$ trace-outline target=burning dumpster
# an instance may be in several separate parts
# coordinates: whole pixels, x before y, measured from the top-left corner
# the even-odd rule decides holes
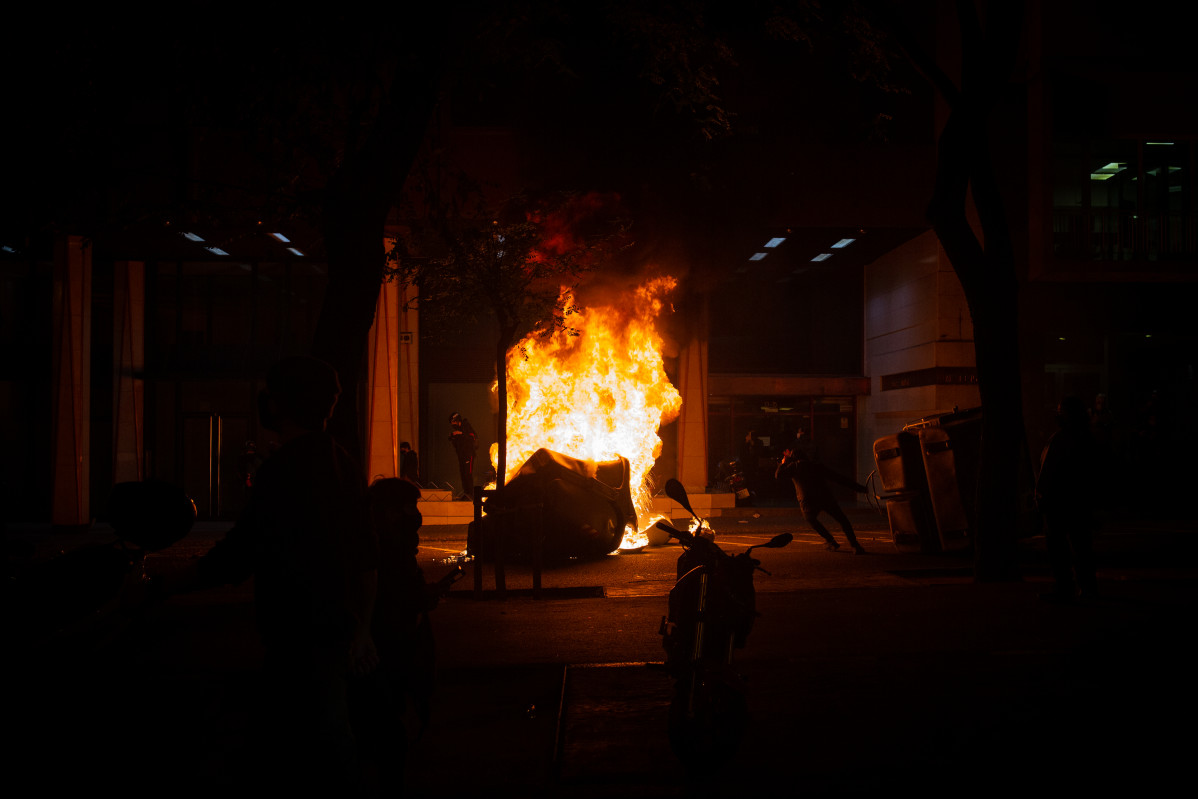
[[[578,459],[542,448],[537,450],[517,471],[500,494],[484,501],[484,515],[478,524],[471,524],[468,535],[468,552],[487,560],[494,558],[497,547],[502,547],[503,558],[533,557],[542,546],[545,559],[559,561],[571,558],[600,558],[618,549],[627,526],[637,529],[638,521],[631,494],[629,461],[624,457],[599,463]]]

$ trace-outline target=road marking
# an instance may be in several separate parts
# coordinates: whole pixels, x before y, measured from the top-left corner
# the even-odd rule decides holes
[[[634,586],[626,587],[604,587],[605,598],[617,598],[662,597],[668,596],[673,583],[667,585]]]
[[[419,547],[420,552],[431,551],[441,552],[455,554],[459,554],[463,552],[463,550],[459,548],[447,549],[448,548],[427,546],[423,545]]]

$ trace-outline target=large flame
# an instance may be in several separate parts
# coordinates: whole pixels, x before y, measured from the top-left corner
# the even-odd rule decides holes
[[[560,329],[548,336],[533,333],[508,354],[508,446],[506,482],[537,449],[544,448],[584,460],[607,461],[623,455],[630,462],[632,495],[642,530],[626,533],[623,548],[641,546],[648,540],[644,533],[656,520],[646,480],[662,447],[659,428],[677,417],[682,399],[666,376],[661,354],[662,342],[654,324],[663,307],[662,298],[677,285],[673,277],[661,277],[642,285],[617,305],[584,308],[568,320],[578,335]],[[491,447],[492,466],[497,467],[497,445]]]

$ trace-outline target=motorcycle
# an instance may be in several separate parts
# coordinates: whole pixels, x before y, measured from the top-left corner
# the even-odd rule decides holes
[[[669,741],[676,756],[692,771],[709,770],[728,757],[742,739],[748,717],[744,680],[733,668],[734,649],[743,648],[756,618],[754,572],[761,569],[759,561],[751,556],[755,548],[784,548],[794,537],[786,532],[736,555],[729,555],[716,545],[709,525],[693,511],[684,488],[677,480],[669,480],[664,492],[690,513],[698,524],[693,532],[679,530],[661,521],[656,525],[685,548],[677,563],[677,581],[669,595],[668,615],[662,618],[659,630],[666,653],[665,671],[676,681],[669,716]]]
[[[729,461],[721,463],[718,476],[728,487],[735,497],[735,503],[737,507],[750,507],[753,503],[754,492],[750,487],[748,474],[741,459],[736,458]]]

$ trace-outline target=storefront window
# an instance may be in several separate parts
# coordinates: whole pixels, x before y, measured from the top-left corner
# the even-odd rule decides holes
[[[793,445],[800,430],[807,436],[812,454],[834,470],[847,474],[855,473],[856,423],[856,397],[801,397],[747,396],[730,398],[712,398],[709,402],[709,473],[714,476],[720,474],[721,466],[733,459],[751,460],[746,467],[754,472],[761,491],[780,498],[788,496],[786,487],[772,484],[773,468],[784,449]],[[751,459],[747,459],[746,435],[752,431],[755,444]]]
[[[170,372],[251,376],[263,374],[272,362],[283,356],[298,353],[312,339],[323,296],[325,277],[320,266],[301,263],[256,263],[218,262],[157,263],[148,288],[148,321],[152,329],[147,339],[149,363],[153,369]]]

